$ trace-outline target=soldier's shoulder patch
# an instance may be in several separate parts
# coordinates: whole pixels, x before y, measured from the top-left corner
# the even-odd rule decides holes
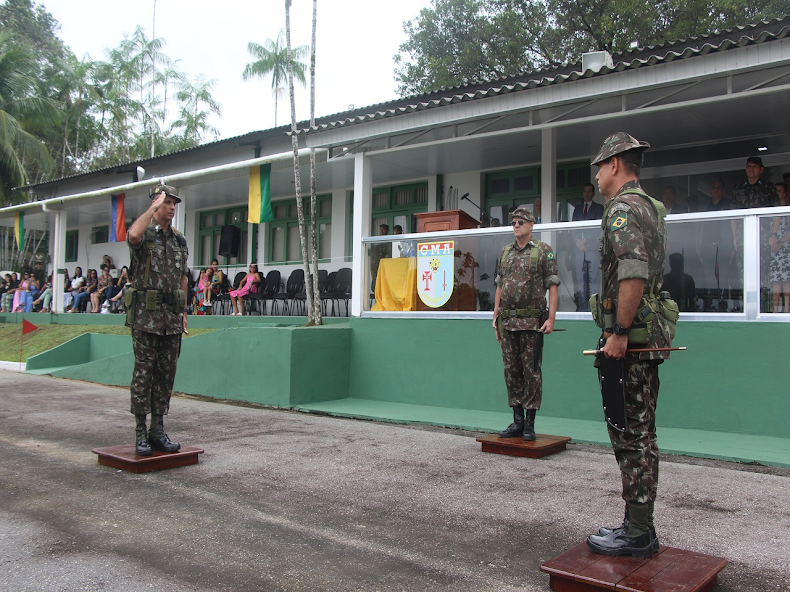
[[[618,201],[612,205],[610,210],[612,213],[617,212],[627,212],[631,210],[631,205],[623,201]]]
[[[555,259],[555,255],[553,251],[549,251],[548,253],[547,251],[546,258],[548,260],[553,260]]]
[[[610,230],[613,231],[620,230],[626,228],[627,224],[627,212],[620,212],[610,218]]]

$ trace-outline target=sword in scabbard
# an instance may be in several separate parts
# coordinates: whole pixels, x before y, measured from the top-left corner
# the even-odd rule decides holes
[[[647,348],[641,348],[627,349],[625,353],[644,353],[657,352],[680,351],[684,351],[688,348],[684,346],[682,347],[669,347]],[[582,355],[596,355],[602,353],[602,349],[596,349],[592,350],[584,350]]]

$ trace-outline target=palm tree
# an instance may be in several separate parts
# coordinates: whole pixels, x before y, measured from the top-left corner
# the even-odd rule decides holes
[[[176,94],[176,99],[181,105],[178,120],[173,123],[173,129],[182,129],[182,147],[192,147],[198,145],[206,133],[213,135],[215,140],[219,135],[219,131],[208,123],[208,118],[211,113],[221,117],[221,106],[213,97],[211,93],[216,83],[214,79],[206,80],[199,74],[195,79],[194,85],[187,79],[182,81]]]
[[[14,44],[10,32],[0,32],[0,203],[10,203],[12,189],[27,183],[30,175],[24,163],[29,162],[38,167],[41,172],[48,173],[52,167],[52,160],[44,144],[27,130],[31,126],[59,126],[56,108],[52,101],[38,95],[36,78],[37,66],[34,56],[25,48]]]
[[[255,78],[265,78],[271,75],[272,92],[275,102],[275,128],[277,124],[277,116],[278,96],[286,92],[288,76],[288,60],[287,49],[284,37],[284,31],[281,30],[276,40],[267,39],[262,45],[252,42],[248,43],[248,53],[257,60],[247,64],[242,74],[243,81]],[[294,78],[300,81],[303,86],[307,83],[305,73],[306,65],[298,60],[302,59],[308,55],[308,46],[300,46],[292,50]]]

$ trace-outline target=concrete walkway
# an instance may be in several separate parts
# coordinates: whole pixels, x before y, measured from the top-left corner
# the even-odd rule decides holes
[[[599,526],[619,523],[622,514],[617,467],[610,452],[603,447],[572,445],[568,451],[538,461],[482,453],[471,432],[370,422],[223,404],[183,397],[175,398],[166,425],[172,438],[207,450],[197,466],[137,475],[98,465],[92,448],[131,442],[133,433],[127,390],[0,370],[0,590],[204,591],[431,590],[475,591],[548,590],[548,577],[538,570],[542,562],[577,544]],[[790,470],[674,457],[663,459],[656,526],[662,543],[729,559],[717,591],[790,590],[790,506],[787,502]]]

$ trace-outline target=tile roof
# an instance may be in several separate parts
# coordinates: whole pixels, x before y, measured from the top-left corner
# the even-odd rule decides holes
[[[786,38],[790,33],[790,15],[781,18],[733,28],[692,38],[632,49],[613,56],[614,67],[610,68],[604,66],[597,73],[591,70],[581,71],[581,62],[529,72],[495,80],[477,82],[462,86],[451,87],[428,93],[368,107],[365,113],[319,124],[313,127],[300,129],[297,133],[308,134],[466,102],[598,76],[690,58]],[[335,117],[345,114],[339,113]]]

